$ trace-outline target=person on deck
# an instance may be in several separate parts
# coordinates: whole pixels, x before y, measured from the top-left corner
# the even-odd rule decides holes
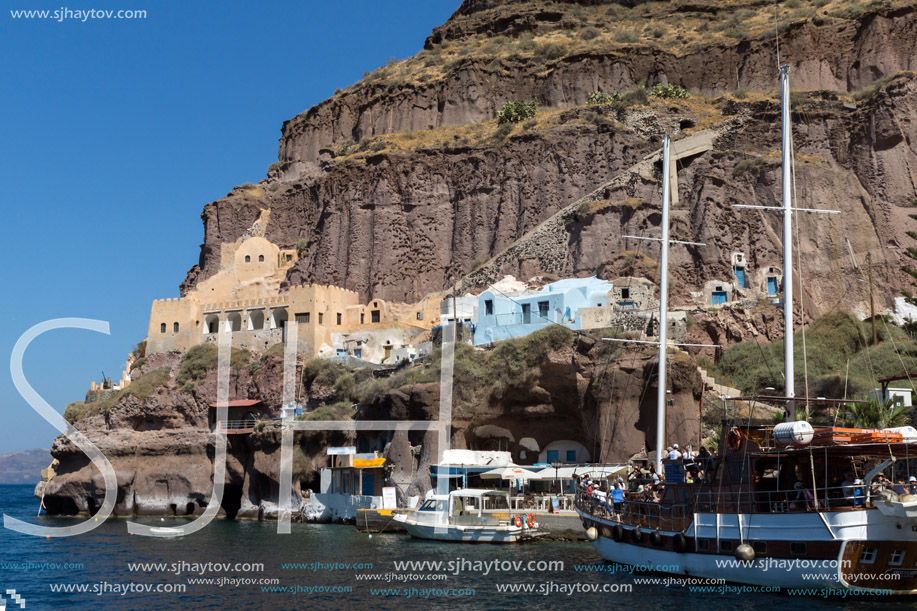
[[[619,519],[623,512],[625,493],[620,484],[616,484],[611,492],[613,507],[616,519]]]

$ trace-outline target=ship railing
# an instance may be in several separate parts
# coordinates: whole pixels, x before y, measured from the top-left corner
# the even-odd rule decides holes
[[[744,490],[716,490],[712,487],[704,487],[693,490],[693,503],[699,512],[736,513],[801,513],[843,508],[854,510],[866,508],[866,487],[862,486],[855,487],[852,494],[842,486],[818,487],[814,492],[810,489]]]
[[[682,530],[689,525],[695,513],[803,513],[838,509],[855,510],[866,510],[865,486],[859,486],[859,494],[855,491],[853,496],[841,486],[819,488],[813,493],[804,489],[770,490],[718,490],[711,486],[688,487],[679,485],[675,490],[677,502],[669,500],[656,501],[636,497],[633,493],[625,499],[622,510],[616,513],[611,502],[605,503],[583,492],[577,493],[575,501],[576,507],[585,513],[598,517],[645,528],[669,530]]]

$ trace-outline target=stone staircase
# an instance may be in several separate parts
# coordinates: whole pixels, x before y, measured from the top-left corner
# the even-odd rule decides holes
[[[658,149],[647,155],[640,161],[595,190],[555,213],[507,248],[458,281],[458,293],[462,294],[476,287],[489,286],[504,276],[501,271],[505,263],[528,259],[537,260],[542,271],[560,273],[566,261],[569,242],[568,224],[574,219],[582,205],[606,199],[610,193],[640,179],[654,179],[654,163],[660,160],[662,151]],[[676,161],[711,150],[718,135],[718,130],[704,130],[673,143],[672,160]],[[673,163],[672,169],[673,175],[678,164]],[[677,199],[677,189],[672,189],[675,193]]]
[[[711,390],[719,396],[735,397],[742,396],[743,393],[738,389],[724,385],[716,383],[716,380],[711,376],[702,368],[698,365],[698,371],[705,386],[705,390]]]

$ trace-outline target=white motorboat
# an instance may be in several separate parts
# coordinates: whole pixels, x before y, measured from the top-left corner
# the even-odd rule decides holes
[[[481,489],[462,489],[451,492],[447,495],[434,495],[426,499],[418,509],[394,516],[394,520],[402,523],[409,534],[418,538],[446,541],[478,543],[513,543],[543,535],[532,514],[514,514],[510,512],[509,495],[504,491]]]

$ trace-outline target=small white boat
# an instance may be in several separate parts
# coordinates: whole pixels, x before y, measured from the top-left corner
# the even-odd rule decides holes
[[[179,527],[152,527],[150,530],[151,533],[161,536],[181,536],[185,534],[184,529]]]
[[[402,523],[409,534],[418,538],[445,541],[483,543],[513,543],[544,534],[531,514],[510,514],[509,494],[497,490],[475,489],[462,489],[443,495],[434,495],[426,499],[418,509],[394,516],[394,520]]]

